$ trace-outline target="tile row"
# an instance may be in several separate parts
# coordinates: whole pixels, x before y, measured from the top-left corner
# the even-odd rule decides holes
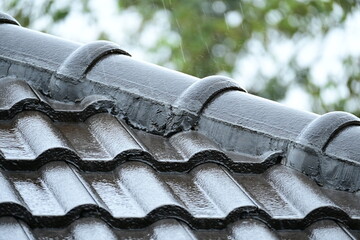
[[[114,227],[129,228],[134,226],[145,227],[159,220],[166,218],[172,218],[181,219],[196,229],[216,228],[221,229],[241,219],[254,218],[267,222],[273,229],[293,229],[304,228],[315,221],[323,219],[337,219],[353,229],[360,229],[360,214],[359,195],[321,188],[302,174],[281,165],[272,167],[262,174],[241,174],[231,173],[223,167],[212,163],[199,165],[188,173],[159,173],[146,164],[138,162],[130,162],[122,164],[113,171],[100,173],[92,172],[80,172],[74,167],[64,162],[51,162],[42,167],[39,171],[26,172],[16,171],[3,171],[0,175],[0,186],[2,190],[0,197],[0,216],[13,216],[23,220],[32,227],[57,227],[69,225],[80,216],[91,216],[103,218]]]
[[[188,171],[201,163],[214,162],[221,164],[235,172],[245,172],[258,173],[263,172],[271,166],[281,161],[281,152],[268,152],[259,156],[254,156],[224,151],[215,143],[203,135],[195,131],[179,133],[169,138],[159,136],[130,128],[125,123],[108,113],[99,113],[88,118],[83,122],[61,122],[53,121],[46,115],[38,111],[25,111],[16,115],[13,119],[0,121],[0,166],[5,169],[12,170],[34,170],[51,161],[65,161],[70,162],[82,169],[88,171],[107,171],[112,170],[117,166],[128,161],[143,161],[160,171],[176,171],[181,172]]]
[[[119,229],[113,228],[100,219],[92,218],[83,218],[75,221],[69,226],[65,228],[53,229],[31,229],[23,222],[11,217],[0,218],[0,240],[29,240],[66,239],[80,240],[105,239],[111,240],[130,239],[134,240],[141,239],[151,239],[155,240],[168,239],[170,235],[173,240],[184,240],[205,239],[209,240],[230,239],[246,240],[257,239],[267,240],[286,239],[290,240],[315,239],[319,240],[338,239],[348,240],[360,238],[360,232],[351,230],[347,228],[342,224],[329,220],[318,221],[301,231],[286,230],[276,231],[270,228],[263,223],[253,219],[246,219],[240,220],[228,226],[223,230],[213,230],[199,231],[191,229],[187,224],[176,220],[168,219],[158,221],[146,228],[133,230]]]
[[[14,117],[19,113],[25,110],[34,110],[42,112],[55,121],[83,121],[94,114],[104,112],[117,112],[114,102],[106,97],[96,95],[88,96],[78,103],[65,103],[52,100],[45,97],[30,86],[24,81],[9,77],[4,78],[0,78],[0,120],[8,120]]]

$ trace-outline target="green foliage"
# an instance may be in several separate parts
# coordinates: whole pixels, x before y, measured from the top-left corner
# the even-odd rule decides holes
[[[344,1],[340,0],[289,0],[285,1],[271,0],[249,0],[240,2],[232,0],[220,1],[202,1],[192,0],[186,1],[155,0],[151,1],[119,1],[120,9],[136,8],[143,17],[141,30],[145,28],[159,11],[165,11],[169,16],[171,30],[181,37],[180,43],[174,45],[168,42],[165,35],[152,50],[156,51],[163,45],[171,47],[171,55],[161,63],[173,62],[178,70],[200,77],[212,75],[223,71],[231,76],[236,66],[235,62],[249,51],[248,43],[255,39],[260,41],[266,51],[269,50],[272,37],[275,33],[285,39],[298,40],[306,37],[323,36],[331,29],[342,25],[349,15],[358,8],[355,0]],[[346,97],[334,103],[327,103],[322,97],[322,91],[329,86],[318,86],[310,73],[310,67],[301,67],[295,62],[296,53],[288,65],[296,74],[295,82],[289,83],[284,79],[284,75],[280,72],[274,76],[266,76],[260,72],[256,78],[258,86],[249,91],[261,96],[276,100],[282,100],[286,95],[287,90],[291,85],[296,84],[310,94],[314,111],[321,112],[332,110],[351,110],[355,113],[359,110],[347,108]],[[348,81],[359,83],[359,74],[350,74]],[[347,98],[356,98],[359,92],[350,92]],[[349,88],[353,88],[352,83],[348,83]],[[351,67],[347,64],[349,73]],[[137,35],[143,34],[140,30]]]
[[[182,1],[162,0],[141,1],[137,0],[117,0],[119,13],[129,10],[137,12],[141,17],[141,23],[139,29],[129,37],[135,45],[144,33],[155,24],[159,15],[168,19],[169,23],[169,28],[159,35],[155,44],[145,50],[150,53],[158,54],[164,47],[171,53],[156,62],[161,65],[167,65],[171,64],[178,70],[195,76],[202,77],[220,73],[232,76],[236,71],[237,61],[252,54],[251,43],[256,41],[261,43],[263,55],[275,59],[271,50],[274,40],[289,40],[296,42],[306,38],[323,37],[330,31],[336,27],[342,27],[344,23],[354,11],[359,11],[359,5],[356,0],[245,0],[241,1],[233,0],[209,0],[205,1],[193,0]],[[300,49],[288,61],[286,68],[295,76],[289,80],[289,76],[282,71],[278,71],[272,75],[268,75],[259,70],[255,76],[256,82],[249,91],[261,96],[276,100],[280,100],[286,97],[287,90],[295,85],[305,90],[311,98],[313,110],[320,113],[333,110],[345,110],[359,114],[360,110],[358,106],[360,87],[360,75],[359,64],[354,56],[343,58],[343,64],[346,74],[341,81],[328,78],[328,84],[318,84],[311,73],[312,66],[301,66],[296,59]],[[71,1],[58,5],[53,0],[44,0],[40,7],[34,5],[35,1],[23,0],[5,0],[2,7],[19,20],[22,25],[28,27],[38,16],[47,15],[52,17],[53,24],[63,21],[70,14],[73,5]],[[337,101],[329,102],[325,94],[331,90],[336,94],[338,85],[344,86],[346,90],[344,94],[339,94]],[[80,1],[83,13],[92,14],[88,0]],[[111,40],[111,35],[103,30],[98,38]],[[43,28],[46,32],[50,26]]]
[[[67,7],[65,8],[59,9],[54,12],[52,16],[54,22],[57,22],[66,18],[69,13],[70,9],[71,8]]]
[[[52,26],[66,19],[75,5],[71,0],[64,0],[59,4],[60,1],[48,0],[39,0],[35,1],[31,0],[4,0],[0,2],[0,10],[6,12],[14,17],[24,27],[32,27],[32,24],[40,18],[45,17],[50,17],[51,19],[48,25],[44,27],[43,32],[46,32],[51,29]],[[81,11],[84,13],[90,13],[88,0],[80,0],[79,3],[81,7]]]

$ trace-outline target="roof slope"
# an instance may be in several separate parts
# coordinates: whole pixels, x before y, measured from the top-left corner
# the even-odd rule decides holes
[[[0,224],[0,239],[23,239],[27,240],[40,239],[61,239],[90,240],[107,239],[111,240],[120,239],[131,239],[135,240],[142,239],[148,239],[165,240],[171,238],[176,240],[213,239],[236,239],[240,240],[253,239],[290,239],[294,240],[311,239],[318,239],[322,240],[335,239],[349,240],[354,239],[358,239],[360,236],[359,232],[353,231],[348,229],[341,224],[338,224],[330,220],[319,221],[310,226],[303,231],[287,231],[285,230],[276,232],[257,220],[241,220],[229,225],[226,229],[220,230],[199,231],[191,229],[185,224],[175,220],[162,220],[155,223],[144,229],[136,230],[117,229],[111,228],[102,220],[91,218],[83,218],[76,221],[66,228],[54,229],[39,229],[31,230],[25,223],[9,217],[1,219]]]
[[[3,13],[0,17],[0,78],[0,167],[0,239],[45,239],[55,237],[81,239],[166,238],[171,234],[174,239],[240,239],[247,236],[264,239],[329,239],[329,235],[338,239],[354,239],[359,237],[360,224],[359,185],[359,151],[354,142],[357,135],[359,119],[347,113],[330,113],[322,116],[290,109],[278,104],[251,95],[229,79],[217,76],[199,79],[135,60],[112,43],[97,42],[83,46],[19,27],[14,19]]]

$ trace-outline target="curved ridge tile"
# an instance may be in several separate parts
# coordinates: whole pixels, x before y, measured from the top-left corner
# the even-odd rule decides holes
[[[360,119],[354,115],[346,112],[341,112],[330,112],[320,116],[314,120],[307,126],[304,129],[299,135],[297,141],[301,144],[308,146],[313,147],[319,150],[324,151],[327,145],[334,135],[343,129],[349,126],[356,125],[360,125]]]
[[[207,102],[209,102],[216,95],[222,92],[232,90],[236,90],[246,92],[246,90],[241,87],[231,79],[227,77],[221,76],[209,76],[195,82],[182,93],[178,98],[174,104],[175,107],[189,112],[195,114],[199,114],[205,106]]]
[[[165,135],[171,135],[182,130],[186,130],[193,129],[198,123],[200,116],[199,116],[202,111],[206,106],[206,104],[213,100],[216,96],[224,92],[233,90],[245,92],[247,91],[241,87],[231,79],[227,77],[221,76],[210,76],[199,80],[190,85],[176,100],[173,105],[171,120],[167,124],[168,126],[166,130]]]
[[[335,137],[345,129],[352,126],[360,126],[360,119],[352,114],[344,112],[330,112],[319,117],[314,120],[307,126],[303,130],[296,139],[296,142],[289,145],[288,154],[286,165],[287,165],[304,173],[314,179],[320,184],[330,188],[354,192],[360,189],[360,163],[353,160],[346,159],[334,152],[325,151],[327,147]],[[348,142],[339,142],[340,145],[345,149]]]
[[[80,47],[68,56],[55,73],[56,77],[61,78],[66,81],[74,82],[75,84],[81,81],[84,76],[91,68],[99,60],[105,56],[111,54],[120,54],[130,56],[130,54],[123,50],[116,44],[112,42],[99,40],[84,45]]]
[[[120,48],[117,44],[107,41],[95,41],[79,47],[69,55],[53,74],[51,79],[49,88],[50,95],[56,99],[65,99],[73,101],[84,98],[87,95],[81,95],[82,91],[78,87],[79,84],[84,83],[86,74],[90,71],[92,67],[96,64],[103,58],[111,54],[119,54],[128,56],[132,56],[130,54]],[[86,89],[87,85],[82,85],[81,87]]]
[[[1,12],[0,13],[0,24],[12,24],[14,25],[21,26],[17,20],[11,16],[5,13]]]

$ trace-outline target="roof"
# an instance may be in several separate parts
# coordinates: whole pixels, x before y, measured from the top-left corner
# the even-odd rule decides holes
[[[51,238],[100,239],[172,238],[185,239],[239,239],[252,237],[264,239],[355,239],[360,237],[360,181],[359,150],[356,144],[359,128],[359,119],[351,114],[340,112],[329,113],[321,116],[288,108],[279,104],[251,95],[227,77],[215,76],[200,79],[137,60],[114,44],[103,41],[82,45],[20,27],[13,18],[5,14],[0,15],[0,187],[0,239],[47,239]]]

